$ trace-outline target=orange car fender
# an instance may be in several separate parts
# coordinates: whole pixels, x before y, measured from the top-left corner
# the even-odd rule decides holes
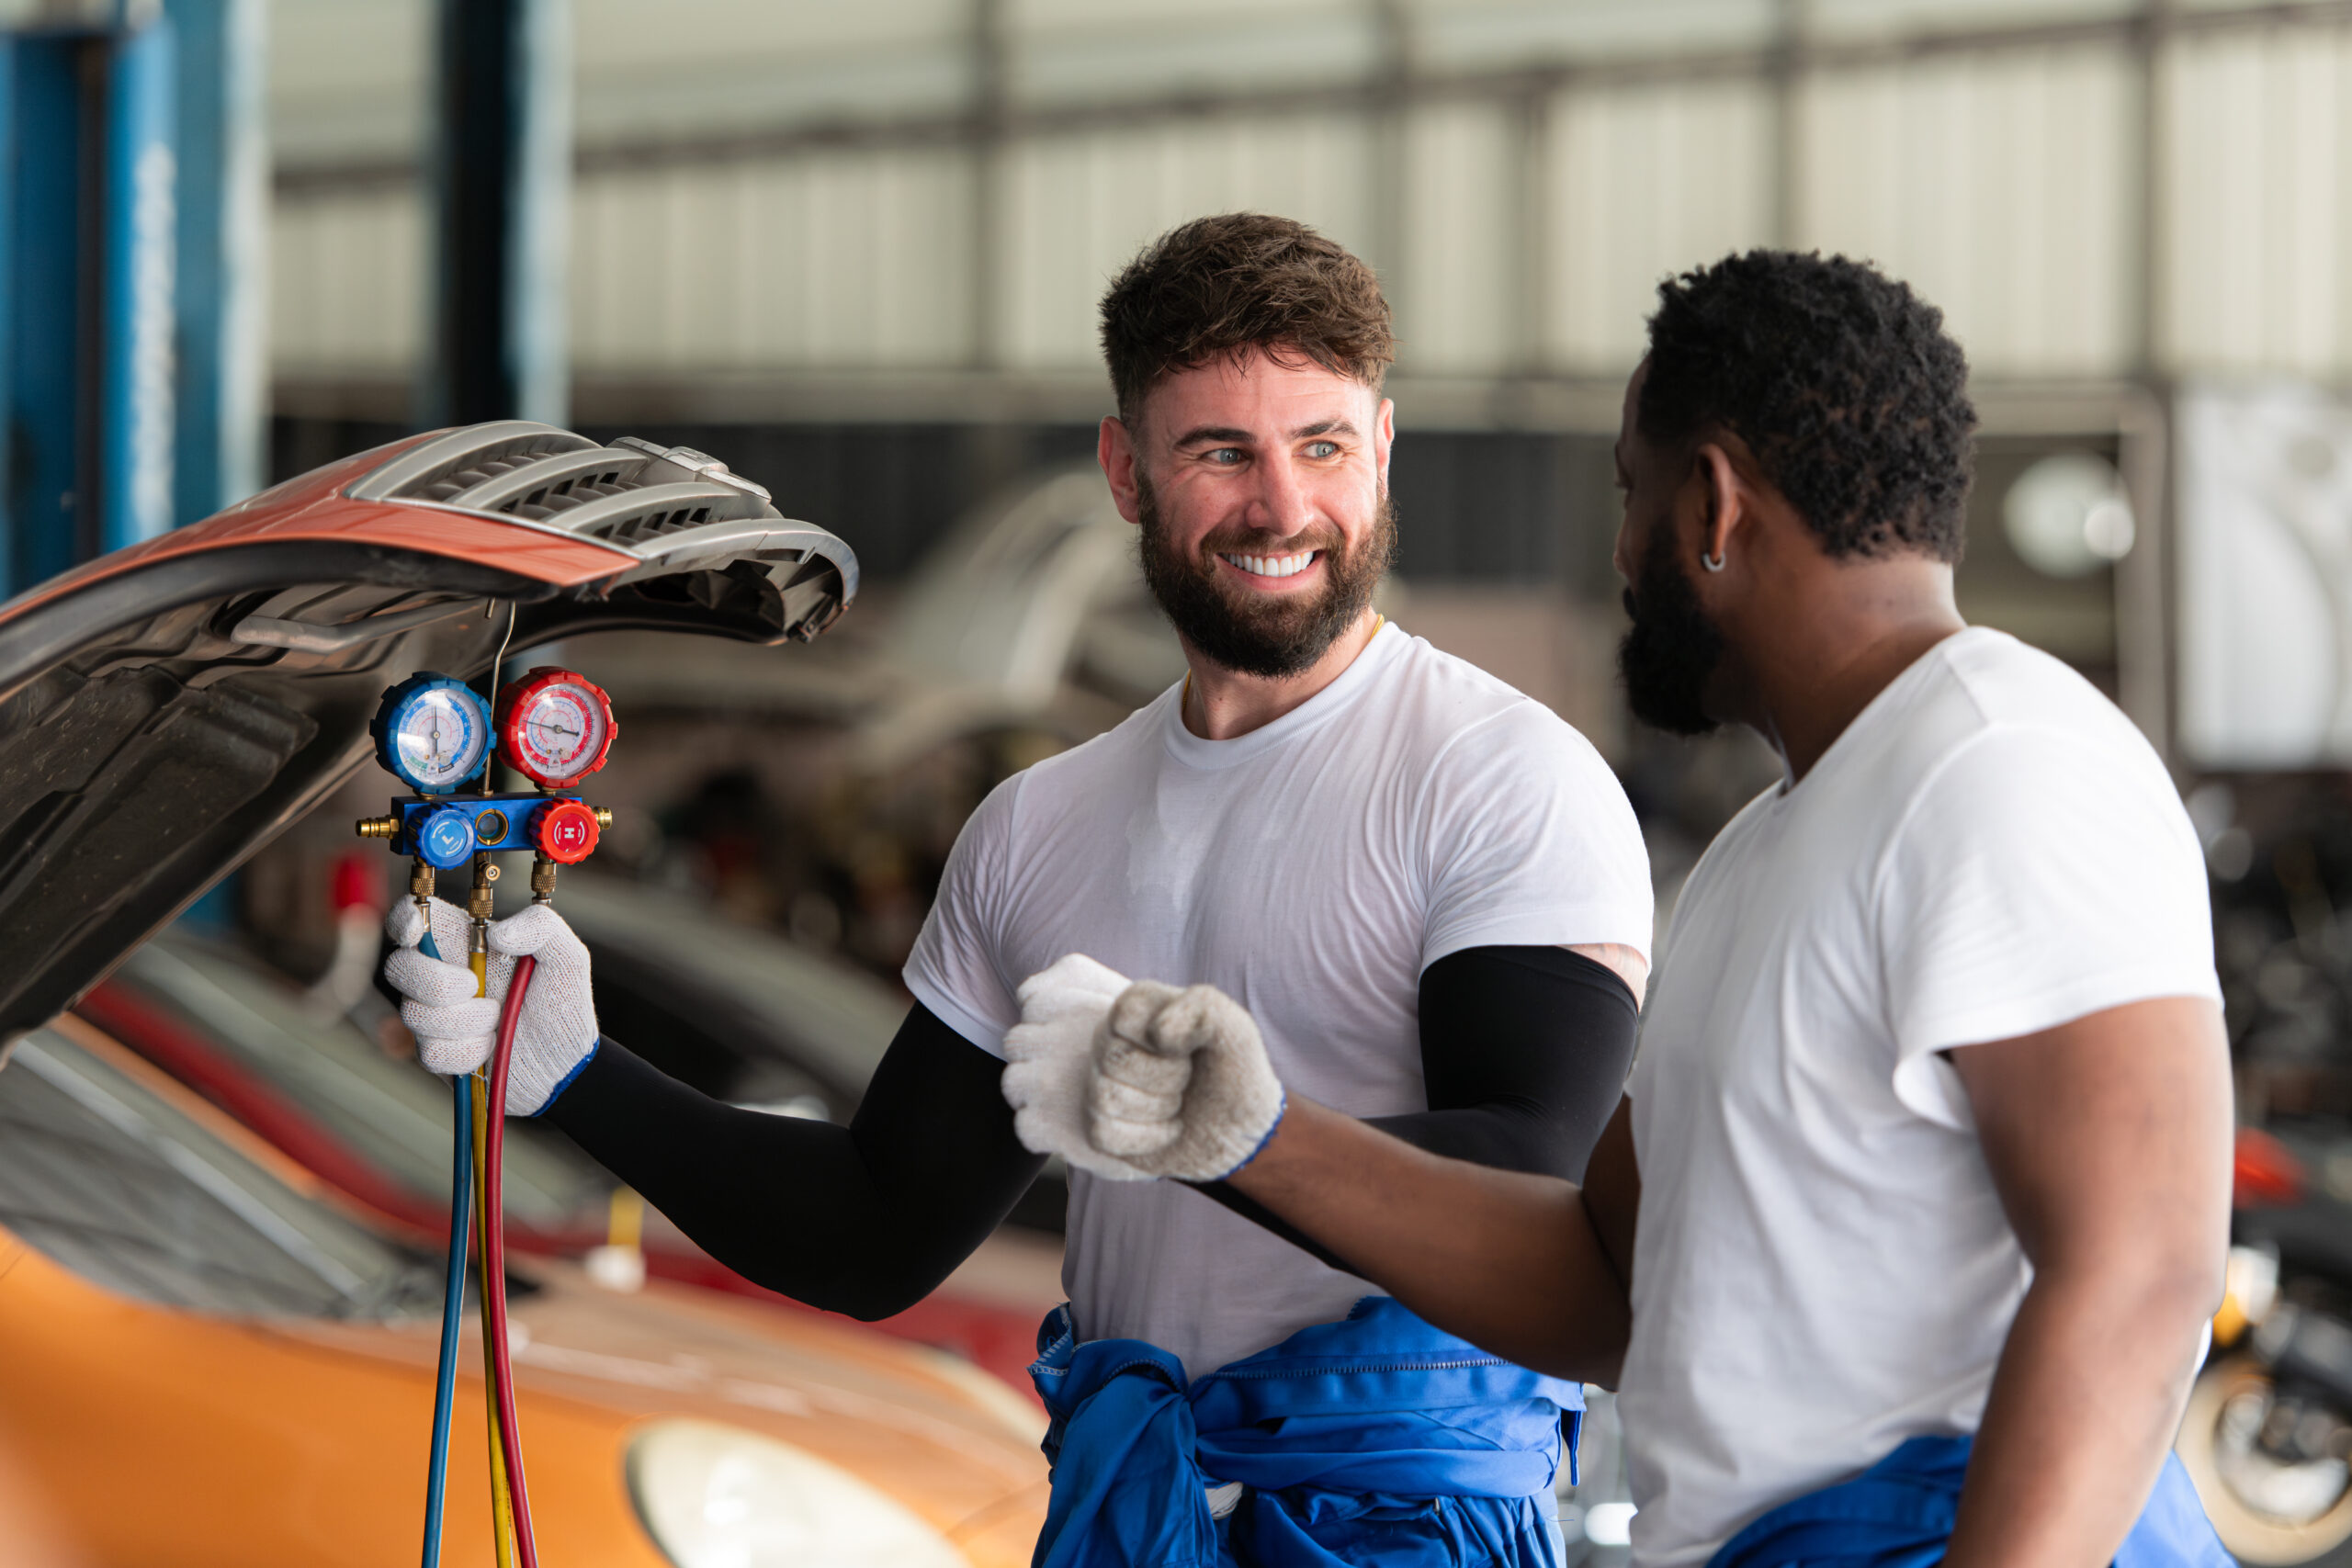
[[[314,1568],[320,1562],[406,1567],[418,1553],[431,1398],[430,1354],[414,1368],[345,1356],[251,1325],[153,1307],[100,1292],[15,1240],[0,1235],[0,1342],[9,1346],[9,1371],[0,1378],[0,1421],[15,1438],[30,1483],[94,1565],[174,1562],[181,1568]],[[559,1397],[526,1395],[522,1416],[541,1546],[549,1562],[615,1568],[666,1568],[627,1501],[622,1465],[629,1418]],[[450,1561],[484,1560],[491,1551],[481,1384],[478,1372],[459,1382],[444,1551]]]

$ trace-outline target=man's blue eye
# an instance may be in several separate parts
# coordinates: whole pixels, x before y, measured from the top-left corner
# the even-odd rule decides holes
[[[1207,455],[1210,461],[1221,465],[1229,465],[1242,460],[1243,455],[1239,449],[1231,447],[1224,447],[1211,450]]]
[[[1322,458],[1337,455],[1340,450],[1338,444],[1329,441],[1317,441],[1310,444],[1306,454],[1311,457]]]

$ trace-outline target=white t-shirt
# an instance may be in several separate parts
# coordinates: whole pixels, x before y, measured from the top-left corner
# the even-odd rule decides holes
[[[1642,1187],[1633,1284],[1634,1333],[1620,1391],[1634,1495],[1634,1556],[1642,1568],[1700,1564],[1745,1523],[1782,1501],[1859,1473],[1912,1435],[1973,1433],[2030,1270],[1990,1181],[1965,1095],[1941,1049],[2021,1036],[2139,998],[2219,996],[2200,848],[2166,773],[2139,732],[2094,688],[2057,661],[1996,632],[1971,628],[1938,645],[1880,694],[1795,787],[1778,785],[1750,804],[1715,840],[1684,886],[1662,948],[1629,1092]]]
[[[1592,747],[1550,711],[1476,669],[1388,625],[1329,687],[1282,718],[1238,739],[1210,742],[1185,729],[1175,687],[1107,734],[1016,775],[992,793],[964,829],[904,976],[916,998],[961,1034],[993,1054],[1018,1016],[1015,986],[1070,952],[1084,953],[1133,977],[1217,985],[1250,1009],[1289,1089],[1362,1117],[1426,1110],[1418,1032],[1418,976],[1430,963],[1470,946],[1617,942],[1647,952],[1653,909],[1645,848],[1622,788]],[[1140,1337],[1173,1352],[1196,1377],[1344,1314],[1371,1289],[1176,1183],[1109,1183],[1073,1172],[1064,1280],[1085,1338]]]

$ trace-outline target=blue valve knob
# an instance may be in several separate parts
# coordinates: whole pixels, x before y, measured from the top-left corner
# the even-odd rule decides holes
[[[418,857],[437,870],[450,870],[465,863],[476,850],[477,839],[470,814],[457,806],[444,806],[428,812],[416,828],[414,849]]]

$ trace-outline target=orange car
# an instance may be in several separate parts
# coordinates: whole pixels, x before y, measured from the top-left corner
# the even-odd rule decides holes
[[[418,1547],[437,1325],[438,1261],[390,1242],[335,1208],[304,1173],[86,1024],[68,1018],[21,1041],[0,1082],[0,1425],[67,1540],[93,1563],[266,1566],[413,1562]],[[616,1296],[586,1284],[576,1269],[533,1261],[514,1266],[516,1373],[537,1539],[549,1563],[689,1568],[770,1562],[978,1565],[1026,1562],[1045,1500],[1041,1415],[997,1381],[944,1354],[674,1286]],[[450,1562],[476,1560],[490,1551],[478,1340],[462,1371],[445,1547]]]
[[[577,633],[636,626],[782,643],[821,632],[855,594],[855,558],[830,533],[781,517],[764,492],[702,454],[511,422],[411,438],[289,481],[203,524],[98,559],[0,606],[0,1042],[14,1052],[0,1077],[0,1447],[71,1556],[96,1565],[411,1562],[420,1544],[440,1262],[365,1225],[279,1156],[65,1010],[202,891],[368,763],[367,723],[384,687],[423,668],[472,677],[497,656]],[[656,1284],[636,1296],[605,1295],[564,1266],[519,1259],[511,1268],[521,1423],[540,1540],[551,1562],[745,1568],[772,1563],[1009,1564],[1026,1558],[1046,1495],[1037,1410],[963,1362],[863,1330]],[[447,1535],[451,1562],[488,1549],[479,1360],[461,1387]],[[21,1550],[0,1519],[0,1556]]]

